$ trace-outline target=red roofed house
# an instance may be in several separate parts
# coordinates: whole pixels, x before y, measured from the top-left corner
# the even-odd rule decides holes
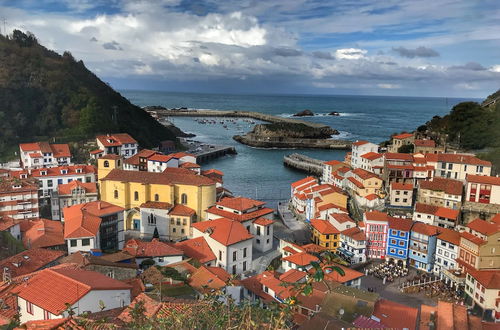
[[[253,246],[258,250],[264,252],[268,251],[272,249],[273,241],[273,221],[263,218],[270,215],[274,212],[271,208],[265,207],[266,203],[264,202],[243,197],[226,197],[211,207],[206,210],[207,219],[211,220],[223,217],[241,223],[248,232],[254,237],[253,242]]]
[[[182,261],[183,254],[182,250],[160,241],[158,239],[154,239],[150,242],[144,241],[137,239],[128,240],[122,250],[135,257],[136,263],[140,266],[146,259],[152,259],[155,263],[155,265],[162,266]]]
[[[415,167],[413,166],[414,158],[412,154],[402,153],[397,153],[386,152],[384,155],[384,162],[383,177],[385,182],[390,183],[394,181],[398,182],[407,183],[415,183],[414,172]]]
[[[101,135],[96,137],[96,141],[98,149],[103,152],[98,153],[98,158],[104,155],[113,154],[128,158],[134,155],[138,152],[138,142],[127,133],[118,133],[114,134]]]
[[[39,218],[39,213],[38,185],[36,181],[37,180],[29,179],[2,178],[0,182],[0,217],[6,217],[15,220]]]
[[[332,161],[327,161],[323,163],[322,182],[325,183],[333,184],[333,182],[332,173],[336,171],[338,169],[342,167],[346,166],[346,164],[340,161],[336,160],[330,160]]]
[[[417,222],[412,225],[410,240],[408,255],[410,265],[420,270],[428,272],[432,272],[436,248],[437,237],[440,232],[440,227],[434,226],[420,222]]]
[[[436,144],[434,140],[426,139],[416,139],[413,144],[414,146],[414,153],[429,154],[436,154],[445,152],[445,147],[443,146],[436,146]]]
[[[156,172],[160,173],[162,172],[167,168],[171,167],[175,168],[179,167],[179,159],[172,155],[155,154],[147,159],[147,171],[150,172]]]
[[[375,259],[383,259],[385,258],[387,242],[389,216],[385,213],[377,211],[373,211],[371,212],[365,212],[363,215],[363,221],[365,224],[365,229],[367,241],[367,257]]]
[[[102,201],[95,201],[87,203],[75,205],[64,209],[64,237],[67,243],[69,254],[79,251],[90,251],[94,249],[111,250],[122,249],[124,242],[124,225],[123,223],[124,209],[118,206]]]
[[[378,175],[382,175],[384,164],[384,159],[383,154],[375,152],[368,152],[368,153],[361,155],[360,160],[361,161],[360,168],[364,169],[365,170]]]
[[[437,154],[438,158],[437,165],[435,172],[435,177],[438,177],[459,180],[465,183],[467,175],[481,175],[490,176],[492,166],[491,162],[482,160],[470,154],[443,154]]]
[[[211,266],[216,264],[216,257],[214,253],[211,249],[204,237],[200,236],[200,237],[190,239],[178,242],[173,246],[175,247],[183,252],[186,257],[195,259],[205,266]]]
[[[160,239],[171,240],[175,241],[189,237],[191,225],[196,220],[196,212],[192,209],[182,204],[172,205],[170,203],[162,202],[150,202],[152,201],[141,204],[140,209],[140,215],[141,219],[138,228],[135,230],[129,230],[128,233],[135,233],[138,237],[151,239],[156,233]]]
[[[30,170],[33,169],[45,167],[54,167],[71,164],[71,153],[68,144],[50,144],[46,142],[38,142],[36,143],[24,143],[19,145],[21,162],[22,168]]]
[[[361,156],[371,152],[376,153],[378,152],[379,146],[376,144],[366,141],[357,141],[352,144],[351,165],[354,168],[361,168],[362,160]]]
[[[15,239],[20,240],[21,238],[21,230],[20,221],[14,219],[8,216],[1,216],[0,219],[0,232],[8,232]],[[27,221],[22,221],[25,222],[29,222]]]
[[[406,184],[395,182],[390,183],[390,206],[398,208],[411,208],[413,201],[413,184]]]
[[[340,232],[341,247],[337,250],[339,254],[343,255],[346,260],[352,264],[361,263],[366,262],[366,254],[367,250],[366,241],[366,235],[363,229],[356,227],[351,227]]]
[[[45,248],[66,251],[66,243],[64,239],[63,227],[63,223],[60,221],[44,219],[40,218],[35,220],[23,222],[24,226],[23,230],[22,239],[24,245],[26,249],[39,248]]]
[[[122,282],[93,271],[66,269],[46,269],[35,275],[15,289],[21,324],[31,320],[46,320],[67,317],[68,313],[67,303],[71,306],[76,315],[86,312],[96,312],[125,306],[130,303],[131,293],[131,286]]]
[[[148,169],[147,162],[149,158],[155,155],[161,155],[161,153],[157,151],[153,150],[146,149],[142,149],[134,155],[128,158],[123,161],[123,169],[133,171],[147,171]]]
[[[433,180],[420,181],[418,191],[417,202],[425,204],[445,207],[453,209],[459,209],[462,204],[462,197],[463,185],[460,181],[435,177]]]
[[[459,232],[451,229],[444,229],[443,227],[437,237],[437,245],[433,271],[435,275],[439,276],[448,283],[451,284],[459,274],[454,273],[458,270],[458,265],[456,260],[459,256],[460,234]]]
[[[458,218],[461,211],[438,206],[424,204],[420,203],[415,203],[415,209],[413,215],[413,220],[423,222],[428,224],[445,228],[454,228],[458,223]]]
[[[399,152],[399,148],[400,148],[405,145],[412,145],[415,139],[415,137],[413,133],[403,133],[401,134],[393,135],[391,139],[392,140],[392,144],[388,146],[388,152],[395,153]]]
[[[62,209],[74,205],[98,200],[98,195],[97,184],[94,182],[85,183],[78,180],[74,180],[65,184],[60,184],[57,186],[57,190],[51,193],[51,211],[53,220],[60,220],[64,221]]]
[[[0,269],[2,281],[9,281],[17,277],[23,276],[39,270],[57,265],[59,260],[66,255],[64,251],[51,250],[42,248],[31,248],[33,249],[26,250],[10,257],[0,260]]]
[[[490,204],[495,204],[500,205],[500,177],[496,176],[497,177],[478,175],[467,175],[466,179],[465,200],[469,202],[477,203]]]
[[[252,257],[252,242],[254,238],[240,222],[224,218],[220,218],[214,220],[195,223],[192,226],[192,230],[193,238],[204,237],[210,248],[217,258],[216,262],[216,266],[221,267],[231,274],[241,274],[251,269]]]
[[[417,329],[418,309],[404,305],[388,300],[384,299],[380,299],[375,303],[375,307],[373,312],[372,319],[378,321],[385,326],[382,328],[401,329],[406,329],[413,330]]]
[[[335,227],[327,220],[317,219],[310,219],[311,230],[311,239],[313,243],[325,248],[335,253],[340,245],[340,231]]]

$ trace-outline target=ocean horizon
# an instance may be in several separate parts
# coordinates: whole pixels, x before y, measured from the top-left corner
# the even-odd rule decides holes
[[[404,131],[412,131],[429,120],[435,115],[442,116],[448,113],[455,104],[465,101],[481,101],[474,98],[459,98],[347,95],[327,95],[239,94],[218,94],[130,90],[118,90],[122,95],[138,106],[160,105],[169,108],[187,107],[191,109],[236,110],[254,111],[291,118],[295,113],[309,108],[316,115],[312,117],[301,117],[300,119],[328,125],[340,132],[337,138],[354,141],[363,139],[376,143],[389,139],[391,134]],[[203,143],[234,146],[239,154],[232,156],[226,156],[201,165],[203,169],[214,168],[224,171],[224,184],[233,194],[264,200],[274,207],[277,201],[289,198],[290,192],[290,183],[306,176],[305,173],[283,167],[283,156],[295,152],[301,153],[322,160],[343,160],[346,151],[336,150],[302,149],[259,149],[240,144],[232,139],[233,135],[245,133],[251,130],[254,124],[241,118],[226,124],[227,128],[218,119],[214,125],[203,124],[190,117],[171,117],[170,121],[185,132],[196,134],[193,139]],[[341,116],[328,116],[331,111],[339,112]]]

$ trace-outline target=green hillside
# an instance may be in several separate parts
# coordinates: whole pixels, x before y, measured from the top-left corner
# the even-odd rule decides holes
[[[48,140],[52,137],[57,137],[59,141],[80,141],[94,136],[98,133],[126,132],[133,136],[144,147],[153,147],[163,140],[174,140],[176,133],[160,124],[141,108],[132,104],[86,68],[82,61],[76,61],[69,52],[65,52],[62,56],[40,45],[32,34],[15,30],[10,37],[0,36],[0,155],[4,155],[20,142],[35,140]]]

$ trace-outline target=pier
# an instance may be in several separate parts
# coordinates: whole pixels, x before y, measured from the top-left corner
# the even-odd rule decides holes
[[[199,164],[227,155],[231,154],[232,155],[237,154],[236,150],[234,147],[230,146],[216,146],[210,145],[209,149],[192,153],[196,156],[197,164]]]
[[[229,117],[250,118],[272,123],[300,123],[315,128],[330,127],[324,124],[315,123],[293,118],[287,118],[250,111],[241,111],[211,110],[186,110],[183,109],[179,110],[154,110],[155,115],[159,117]]]
[[[289,167],[319,176],[321,176],[323,172],[323,161],[316,159],[297,153],[294,153],[289,155],[285,155],[283,161],[285,166]]]

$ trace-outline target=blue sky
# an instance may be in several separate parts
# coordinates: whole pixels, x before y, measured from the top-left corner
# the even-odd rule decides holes
[[[190,1],[180,0],[0,0],[0,17],[6,17],[8,31],[16,28],[34,33],[44,45],[59,52],[67,50],[80,59],[102,79],[118,89],[147,89],[185,91],[247,93],[293,93],[484,97],[500,88],[500,3],[495,0],[391,0],[383,1],[361,0],[295,0],[291,1],[275,0]]]

